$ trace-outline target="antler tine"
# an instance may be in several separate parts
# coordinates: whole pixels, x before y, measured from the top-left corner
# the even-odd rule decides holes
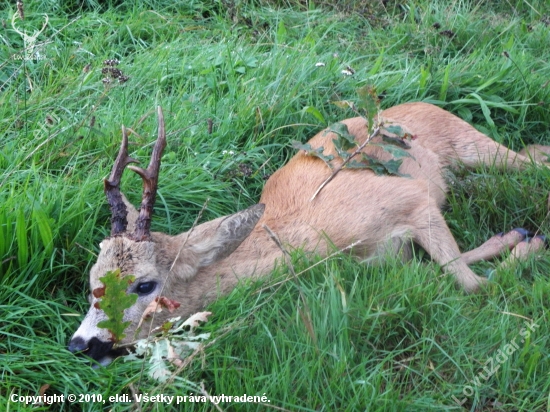
[[[123,136],[121,146],[113,167],[110,177],[104,180],[104,191],[111,209],[111,237],[126,232],[127,222],[127,210],[120,191],[120,180],[125,167],[130,163],[138,163],[138,161],[128,156],[128,136],[126,128],[122,125],[122,134]]]
[[[44,14],[45,20],[45,21],[41,29],[38,34],[41,34],[44,30],[46,27],[49,21],[49,18],[47,14]]]
[[[26,33],[22,32],[15,27],[15,21],[18,17],[21,19],[19,15],[19,13],[14,13],[12,17],[11,24],[14,31],[23,37],[29,37]],[[47,14],[45,14],[44,13],[45,21],[42,27],[39,31],[35,33],[34,38],[38,37],[38,35],[42,33],[46,27],[49,21],[49,18]]]
[[[12,17],[11,24],[14,31],[22,36],[26,35],[25,34],[18,30],[15,26],[15,21],[18,16],[18,13],[14,13]]]
[[[153,150],[150,162],[146,170],[132,165],[129,168],[141,176],[143,183],[143,190],[142,201],[139,216],[136,222],[136,228],[133,237],[136,241],[148,240],[150,237],[150,228],[154,204],[155,203],[160,165],[163,151],[166,145],[165,127],[163,113],[160,105],[157,109],[158,121],[158,137]]]

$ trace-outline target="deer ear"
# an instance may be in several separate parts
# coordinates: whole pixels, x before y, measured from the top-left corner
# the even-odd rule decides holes
[[[127,213],[127,218],[128,224],[126,230],[129,233],[133,233],[135,229],[135,224],[137,219],[139,215],[139,213],[135,207],[131,204],[123,193],[121,193],[122,199],[127,209],[128,215]]]
[[[208,266],[230,255],[250,234],[263,214],[265,208],[265,204],[257,204],[244,210],[229,216],[222,220],[214,234],[207,239],[204,239],[191,247],[198,258],[198,267]]]

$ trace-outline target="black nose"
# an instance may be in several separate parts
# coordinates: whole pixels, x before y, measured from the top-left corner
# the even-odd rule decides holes
[[[73,353],[86,351],[84,350],[88,349],[88,347],[87,343],[80,337],[76,337],[71,340],[68,345],[68,350]]]
[[[70,351],[73,353],[79,352],[83,355],[87,356],[97,361],[100,361],[108,355],[113,355],[118,356],[120,351],[112,351],[113,342],[104,342],[95,337],[94,337],[87,342],[81,337],[75,337],[69,342],[68,349]]]

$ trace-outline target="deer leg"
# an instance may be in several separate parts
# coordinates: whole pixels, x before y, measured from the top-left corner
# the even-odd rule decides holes
[[[500,233],[492,237],[479,247],[462,254],[462,260],[468,265],[483,260],[490,260],[500,255],[506,251],[510,251],[529,236],[533,235],[528,231],[522,228],[516,228],[505,234]]]
[[[452,273],[455,277],[458,283],[468,292],[475,292],[479,287],[487,282],[487,279],[478,276],[471,270],[463,259],[459,250],[458,246],[438,208],[434,204],[427,207],[416,216],[414,221],[419,223],[413,230],[413,240],[427,252],[431,257],[435,261],[441,265],[447,273]]]
[[[546,163],[547,165],[550,161],[550,146],[546,146],[534,144],[526,147],[519,152],[519,155],[526,156],[524,157],[530,158],[537,162],[542,163]]]
[[[517,244],[512,250],[510,254],[504,261],[500,263],[499,268],[506,268],[511,266],[518,262],[526,259],[531,254],[542,250],[546,248],[547,244],[546,237],[541,235],[539,235],[532,238],[529,238]]]
[[[458,159],[468,167],[473,168],[485,165],[494,165],[501,169],[516,169],[520,170],[525,168],[525,166],[534,162],[539,163],[548,161],[548,153],[550,153],[550,147],[537,145],[528,146],[521,153],[517,153],[496,142],[490,138],[479,132],[475,132],[475,135],[461,141],[453,147]]]

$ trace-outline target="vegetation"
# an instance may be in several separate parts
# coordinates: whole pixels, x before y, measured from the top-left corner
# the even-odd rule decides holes
[[[12,28],[12,16],[18,13],[16,2],[3,1],[0,10],[0,235],[0,410],[127,411],[181,411],[181,406],[165,403],[108,401],[109,396],[131,394],[266,396],[270,403],[186,403],[185,410],[398,411],[404,410],[541,411],[550,408],[549,255],[544,252],[513,268],[497,271],[496,283],[471,297],[456,289],[451,278],[421,254],[405,265],[391,256],[381,267],[359,264],[343,252],[323,261],[296,251],[292,254],[297,280],[282,265],[266,280],[246,283],[208,307],[213,314],[198,331],[211,337],[166,385],[147,378],[140,361],[117,361],[108,367],[92,369],[87,361],[68,352],[65,347],[87,309],[87,275],[109,226],[109,210],[101,187],[119,147],[122,123],[132,130],[130,154],[146,163],[156,131],[155,106],[162,105],[166,119],[168,144],[163,160],[153,229],[173,234],[188,229],[208,198],[203,220],[232,213],[256,202],[266,178],[293,155],[292,140],[304,142],[317,131],[354,113],[331,102],[356,99],[356,89],[373,86],[382,98],[382,107],[419,100],[438,104],[515,150],[528,143],[549,143],[550,105],[550,6],[545,0],[384,2],[279,0],[266,1],[220,0],[61,1],[29,0],[24,3],[24,20],[15,18],[16,29],[29,35],[42,28],[46,14],[49,22],[34,44]],[[550,171],[534,167],[521,173],[500,173],[494,170],[452,171],[447,220],[462,250],[473,248],[496,233],[519,227],[550,234],[547,205]],[[58,403],[40,406],[9,401],[12,397],[41,395],[98,394],[107,402]],[[142,185],[134,174],[126,173],[121,186],[132,202],[138,204]],[[495,261],[475,266],[479,274],[496,267]],[[311,319],[299,316],[306,303]]]

